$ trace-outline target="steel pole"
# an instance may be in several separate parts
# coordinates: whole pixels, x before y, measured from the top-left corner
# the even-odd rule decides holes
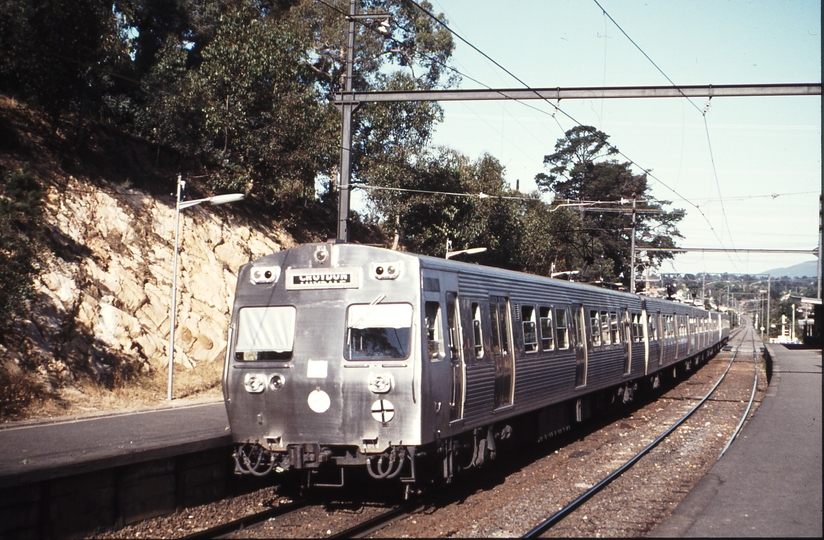
[[[342,124],[340,175],[338,190],[339,200],[337,234],[337,242],[348,242],[348,217],[350,206],[350,197],[352,130],[353,112],[357,105],[350,94],[345,96],[343,102],[339,104],[341,108]],[[348,23],[348,34],[346,52],[346,72],[344,84],[344,92],[352,92],[352,86],[355,41],[356,29],[355,25],[356,5],[356,0],[350,0]]]
[[[173,265],[171,302],[169,353],[168,394],[167,398],[169,401],[173,400],[173,377],[174,355],[174,343],[176,316],[176,290],[179,235],[178,237],[179,225],[181,193],[185,183],[178,174],[174,229],[175,229],[174,240]]]
[[[771,280],[771,276],[768,275],[768,280],[767,303],[766,319],[767,337],[767,341],[769,344],[770,336],[770,300]]]
[[[631,242],[631,257],[630,280],[630,293],[634,294],[636,289],[635,268],[635,247],[636,225],[636,199],[635,194],[633,194],[632,219]]]

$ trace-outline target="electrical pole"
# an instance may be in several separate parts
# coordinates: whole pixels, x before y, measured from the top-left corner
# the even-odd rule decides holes
[[[341,101],[337,104],[341,111],[342,119],[342,126],[340,172],[340,180],[338,184],[339,208],[337,230],[337,242],[342,243],[348,242],[348,216],[350,205],[350,196],[352,132],[352,123],[354,110],[358,107],[359,103],[354,100],[351,93],[353,89],[353,71],[356,27],[355,29],[356,0],[350,0],[348,23],[348,33],[346,49],[346,72],[344,84],[344,94]]]
[[[635,275],[636,271],[635,264],[635,247],[636,225],[636,194],[633,192],[632,207],[632,219],[631,242],[631,257],[630,280],[630,293],[634,294],[636,287],[636,280]]]

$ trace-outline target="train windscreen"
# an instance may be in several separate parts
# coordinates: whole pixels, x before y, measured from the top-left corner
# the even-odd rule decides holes
[[[292,356],[294,343],[296,312],[295,307],[289,306],[246,307],[240,310],[238,322],[238,338],[235,348],[235,359],[242,361],[271,360],[289,360]]]
[[[351,304],[347,311],[347,332],[345,354],[346,360],[396,360],[408,358],[410,351],[413,309],[410,304],[401,303]]]

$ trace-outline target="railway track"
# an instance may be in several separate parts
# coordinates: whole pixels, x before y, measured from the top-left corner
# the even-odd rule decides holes
[[[735,348],[735,352],[722,376],[703,398],[668,429],[653,441],[645,446],[622,465],[572,501],[523,535],[524,538],[536,538],[558,524],[594,496],[601,492],[615,480],[636,464],[640,460],[655,449],[658,445],[669,437],[697,411],[706,403],[726,378],[735,361],[739,354],[740,346]],[[723,450],[727,449],[740,430],[750,410],[750,406],[748,406],[744,416]],[[734,337],[740,339],[739,343],[744,341],[748,334],[755,350],[751,329],[747,328]],[[757,382],[757,364],[755,370],[755,382],[753,386],[752,396],[754,396]]]

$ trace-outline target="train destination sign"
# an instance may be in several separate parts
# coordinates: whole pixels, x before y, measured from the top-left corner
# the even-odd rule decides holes
[[[360,283],[360,268],[316,269],[300,269],[290,268],[286,270],[286,289],[290,290],[313,289],[358,288]]]

